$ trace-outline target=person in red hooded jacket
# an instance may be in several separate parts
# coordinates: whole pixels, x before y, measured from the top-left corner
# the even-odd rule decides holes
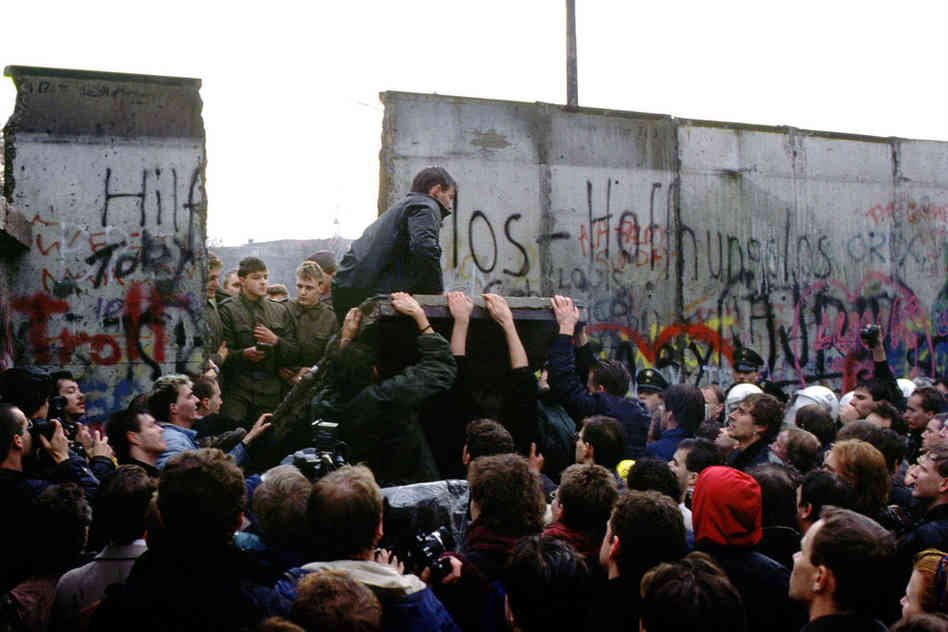
[[[702,471],[696,482],[692,506],[694,531],[697,549],[706,553],[723,569],[742,596],[747,613],[749,630],[797,631],[806,621],[806,615],[800,607],[789,600],[789,570],[772,559],[754,550],[762,538],[761,493],[759,484],[750,476],[734,468],[723,466],[711,466]]]

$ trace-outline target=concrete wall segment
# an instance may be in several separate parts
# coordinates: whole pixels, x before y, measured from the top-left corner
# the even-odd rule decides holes
[[[99,420],[149,388],[161,373],[198,369],[204,356],[206,260],[206,194],[204,186],[205,151],[198,80],[147,77],[16,67],[6,68],[18,88],[16,108],[5,129],[6,196],[29,220],[32,230],[31,252],[12,265],[11,326],[22,346],[16,362],[72,370],[87,394],[89,419]]]
[[[658,366],[671,379],[730,382],[730,355],[738,345],[751,345],[765,356],[770,378],[792,388],[820,381],[847,388],[871,367],[858,337],[858,328],[869,322],[882,322],[891,366],[903,375],[944,373],[948,368],[948,285],[948,255],[944,238],[948,149],[945,144],[775,127],[674,119],[670,117],[581,109],[573,114],[558,106],[384,92],[386,130],[383,136],[383,206],[402,195],[415,171],[430,164],[443,164],[460,181],[458,212],[441,230],[446,284],[474,293],[486,289],[510,295],[567,293],[589,304],[591,331],[607,356],[627,358],[634,367]],[[472,129],[502,137],[508,145],[489,149],[472,145]]]

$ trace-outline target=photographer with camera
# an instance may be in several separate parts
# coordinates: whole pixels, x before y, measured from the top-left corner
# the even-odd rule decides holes
[[[376,547],[383,534],[383,495],[372,473],[366,466],[343,466],[314,483],[307,507],[307,518],[311,534],[312,552],[317,561],[289,570],[275,588],[280,594],[290,600],[295,600],[298,581],[307,574],[323,570],[341,570],[368,587],[378,596],[382,606],[383,630],[419,630],[452,631],[458,629],[451,616],[429,587],[416,575],[403,573],[404,567],[390,552]]]
[[[55,483],[68,482],[77,483],[90,501],[95,497],[99,483],[83,458],[70,454],[67,440],[60,423],[54,419],[51,423],[52,431],[48,436],[41,433],[37,423],[31,421],[21,409],[9,402],[0,402],[0,499],[3,509],[4,520],[0,521],[0,536],[4,542],[11,543],[6,549],[0,575],[0,593],[4,592],[29,575],[31,552],[28,548],[14,544],[21,541],[23,534],[33,530],[32,504],[42,491]],[[31,467],[33,454],[40,450],[56,464],[45,476],[39,476]]]

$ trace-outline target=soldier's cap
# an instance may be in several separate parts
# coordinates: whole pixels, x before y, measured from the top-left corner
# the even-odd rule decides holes
[[[638,372],[636,379],[638,392],[663,392],[668,386],[668,382],[657,369],[649,368]]]
[[[741,347],[735,352],[733,364],[735,370],[739,372],[750,372],[759,371],[764,364],[764,362],[760,355],[751,349],[745,347]]]
[[[323,250],[315,253],[307,258],[307,261],[311,261],[317,263],[323,271],[328,274],[332,274],[336,271],[337,267],[335,256],[331,251]]]

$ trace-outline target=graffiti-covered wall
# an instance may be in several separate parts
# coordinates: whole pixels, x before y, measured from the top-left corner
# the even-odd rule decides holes
[[[624,359],[638,368],[657,366],[671,379],[698,383],[731,381],[731,355],[737,346],[748,345],[764,357],[770,378],[793,388],[818,381],[846,387],[872,364],[857,335],[862,324],[881,322],[891,366],[900,376],[948,372],[948,144],[675,119],[671,117],[585,109],[573,113],[556,106],[388,92],[381,95],[385,106],[381,171],[380,211],[405,192],[416,170],[435,164],[445,166],[459,182],[458,211],[444,222],[441,235],[446,286],[471,293],[489,290],[507,295],[571,295],[589,305],[589,330],[607,355]]]
[[[205,150],[198,80],[14,67],[5,70],[17,87],[16,108],[5,129],[5,196],[32,224],[31,250],[13,263],[12,323],[19,362],[48,367],[64,367],[76,374],[86,394],[88,417],[98,419],[147,389],[161,372],[197,369],[202,358],[206,208],[204,184]]]

